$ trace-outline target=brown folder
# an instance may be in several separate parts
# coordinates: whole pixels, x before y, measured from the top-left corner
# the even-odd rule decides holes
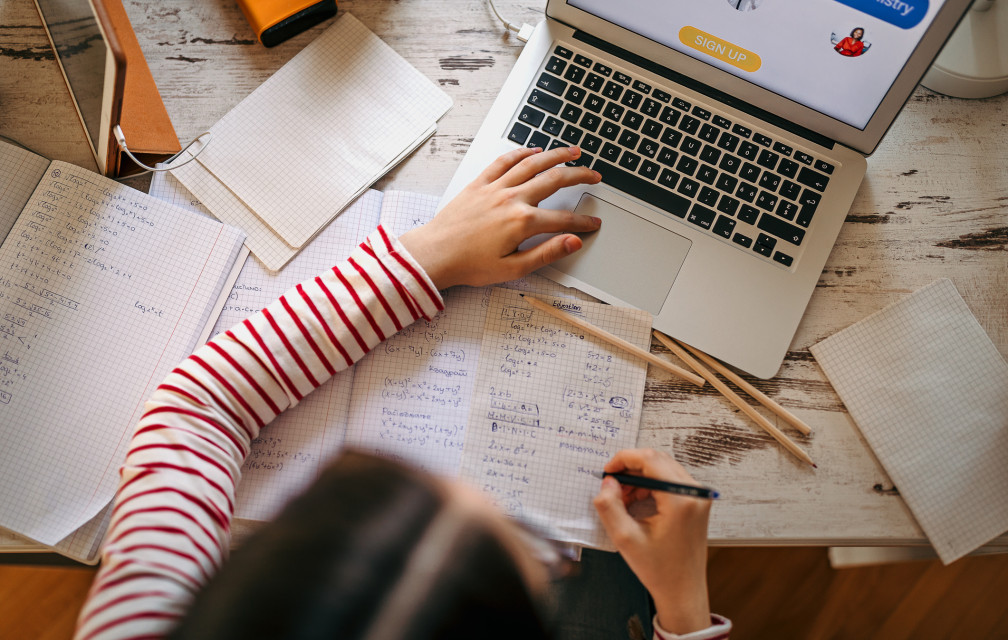
[[[166,159],[180,150],[179,141],[121,0],[94,0],[101,5],[112,27],[114,35],[126,59],[126,75],[119,123],[122,128],[129,150],[148,166]],[[112,140],[111,144],[114,150],[105,173],[111,176],[126,176],[139,172],[140,168]]]

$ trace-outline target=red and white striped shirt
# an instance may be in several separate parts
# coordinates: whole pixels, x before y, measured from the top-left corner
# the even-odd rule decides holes
[[[380,226],[347,259],[320,276],[296,286],[267,307],[199,348],[167,377],[146,404],[125,461],[98,573],[79,617],[75,638],[158,638],[167,634],[227,556],[236,490],[243,463],[260,429],[338,372],[351,366],[379,343],[421,317],[429,319],[443,308],[443,299],[422,268],[395,239]],[[688,638],[724,637],[702,633]]]
[[[110,527],[102,553],[102,563],[78,622],[76,638],[126,638],[163,636],[185,612],[195,594],[223,562],[227,554],[236,488],[242,465],[259,430],[337,372],[349,367],[377,344],[419,318],[430,318],[443,308],[442,298],[429,278],[398,241],[379,227],[348,259],[322,275],[298,285],[269,306],[198,349],[166,378],[146,404],[123,466]]]

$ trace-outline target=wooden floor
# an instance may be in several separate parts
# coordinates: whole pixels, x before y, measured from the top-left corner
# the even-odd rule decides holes
[[[920,561],[891,565],[833,570],[829,565],[826,549],[722,549],[711,550],[709,569],[712,608],[734,620],[733,640],[774,638],[817,639],[835,638],[899,640],[906,637],[921,640],[932,638],[1008,638],[1008,556],[969,557],[946,567],[935,561]],[[0,640],[50,640],[70,638],[74,621],[94,572],[90,569],[35,567],[0,565]]]

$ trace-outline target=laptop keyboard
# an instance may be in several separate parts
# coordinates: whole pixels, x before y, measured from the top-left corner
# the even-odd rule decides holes
[[[518,144],[546,149],[579,144],[583,154],[569,165],[590,167],[601,174],[602,182],[644,201],[677,218],[709,232],[741,250],[792,268],[834,166],[715,112],[560,45],[556,47],[509,128],[507,138]]]

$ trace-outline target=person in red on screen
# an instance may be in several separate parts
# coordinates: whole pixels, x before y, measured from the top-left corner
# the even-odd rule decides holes
[[[863,54],[867,48],[863,41],[864,31],[863,27],[857,27],[852,30],[849,36],[844,38],[834,46],[835,51],[844,56],[851,57],[857,57]]]
[[[233,639],[255,638],[372,640],[547,639],[559,621],[548,609],[551,578],[562,576],[563,563],[551,547],[499,511],[475,490],[372,455],[346,451],[313,484],[228,558],[237,484],[253,441],[279,414],[398,331],[445,308],[440,290],[456,285],[480,286],[513,279],[580,249],[583,241],[574,233],[598,230],[601,219],[539,207],[539,203],[562,187],[597,183],[602,176],[586,167],[564,166],[580,157],[580,148],[516,149],[498,159],[429,222],[396,238],[380,226],[347,258],[333,257],[333,267],[293,288],[265,308],[209,341],[173,370],[147,402],[124,462],[99,570],[78,621],[75,638],[85,640],[138,638]],[[609,537],[654,603],[648,611],[653,640],[725,640],[732,623],[710,612],[706,579],[708,501],[627,487],[606,477],[593,503]],[[605,471],[634,473],[681,482],[693,480],[671,455],[653,450],[623,450],[604,466]],[[591,614],[618,599],[607,580],[591,592]],[[578,640],[619,637],[578,620]],[[533,249],[517,249],[528,238],[541,233],[558,234]]]

